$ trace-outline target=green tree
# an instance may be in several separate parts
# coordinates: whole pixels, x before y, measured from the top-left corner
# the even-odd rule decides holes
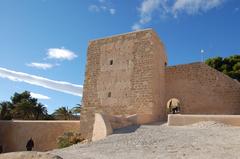
[[[224,58],[220,57],[211,58],[206,60],[205,63],[210,66],[219,71],[224,73],[232,78],[237,80],[240,81],[240,55],[235,55],[228,57]]]
[[[63,106],[55,110],[55,112],[53,114],[56,119],[65,120],[70,120],[74,118],[73,112],[72,111],[67,108],[69,107],[65,107]]]
[[[21,101],[15,104],[14,105],[13,114],[13,118],[18,119],[28,120],[32,120],[35,119],[34,114],[34,107],[35,105],[27,100],[28,99],[22,99]]]
[[[43,104],[39,103],[37,99],[32,97],[31,98],[30,92],[26,91],[25,91],[21,93],[13,93],[15,94],[11,97],[11,101],[9,102],[1,102],[0,105],[1,115],[1,119],[6,120],[12,119],[12,118],[16,119],[31,120],[36,120],[48,118],[47,110],[45,106]]]

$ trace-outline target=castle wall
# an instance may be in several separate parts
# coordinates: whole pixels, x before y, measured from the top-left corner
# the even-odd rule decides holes
[[[140,124],[158,120],[162,114],[160,107],[163,102],[165,89],[164,84],[164,76],[166,57],[163,45],[158,38],[156,34],[153,30],[145,30],[92,41],[89,44],[86,70],[83,94],[83,98],[84,112],[81,119],[81,126],[85,125],[91,125],[92,121],[86,121],[84,119],[92,110],[106,114],[110,116],[130,116],[135,114],[137,115],[136,124]],[[110,118],[111,122],[113,128],[121,127],[126,125],[120,121],[114,122],[116,118]],[[91,132],[92,127],[88,126],[87,131],[85,126],[83,126],[84,132]]]
[[[181,113],[184,114],[240,114],[240,83],[234,80],[220,72],[212,68],[205,64],[201,63],[194,63],[192,64],[180,65],[168,67],[166,69],[166,93],[165,104],[171,98],[175,97],[180,100],[181,106]]]
[[[4,152],[22,151],[26,151],[26,147],[25,147],[28,140],[32,137],[35,145],[33,149],[35,151],[45,151],[57,148],[57,138],[62,135],[65,133],[63,132],[68,132],[72,131],[79,132],[80,126],[80,122],[78,121],[26,121],[18,120],[16,121],[0,121],[0,143],[3,147]]]
[[[83,92],[83,110],[81,114],[81,125],[80,130],[87,138],[91,138],[93,129],[94,117],[94,113],[101,113],[107,116],[113,129],[123,127],[134,124],[142,124],[157,121],[167,120],[166,106],[169,99],[176,98],[180,100],[181,104],[181,113],[186,114],[240,114],[240,83],[202,63],[198,63],[166,67],[167,59],[163,45],[156,33],[152,29],[146,30],[128,33],[91,41],[89,44],[85,77]]]

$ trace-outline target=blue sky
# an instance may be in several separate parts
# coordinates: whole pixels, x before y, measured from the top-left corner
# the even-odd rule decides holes
[[[81,98],[82,86],[84,82],[85,66],[88,41],[94,39],[121,33],[147,28],[153,28],[158,34],[165,45],[169,62],[169,65],[173,65],[201,61],[201,49],[204,54],[205,59],[211,57],[220,56],[224,57],[235,54],[240,54],[240,0],[70,0],[0,0],[0,101],[9,100],[14,92],[21,92],[25,90],[31,91],[33,96],[39,98],[40,102],[46,105],[50,113],[60,106],[67,106],[70,108],[81,102]]]

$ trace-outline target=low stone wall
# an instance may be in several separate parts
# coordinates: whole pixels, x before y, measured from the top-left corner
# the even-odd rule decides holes
[[[187,115],[173,114],[169,114],[168,117],[168,125],[171,126],[181,126],[193,124],[198,122],[207,121],[214,121],[222,123],[229,125],[236,126],[240,126],[240,115]]]
[[[65,132],[74,131],[79,132],[80,126],[80,121],[28,121],[18,120],[15,120],[11,121],[0,121],[0,143],[3,147],[3,152],[23,151],[27,149],[25,148],[27,141],[32,137],[35,145],[33,150],[36,151],[43,151],[50,150],[56,148],[57,148],[57,138]]]

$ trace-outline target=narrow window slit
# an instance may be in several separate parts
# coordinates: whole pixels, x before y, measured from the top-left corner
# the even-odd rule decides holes
[[[110,60],[110,65],[113,65],[113,60]]]
[[[108,92],[108,97],[111,97],[111,92]]]

